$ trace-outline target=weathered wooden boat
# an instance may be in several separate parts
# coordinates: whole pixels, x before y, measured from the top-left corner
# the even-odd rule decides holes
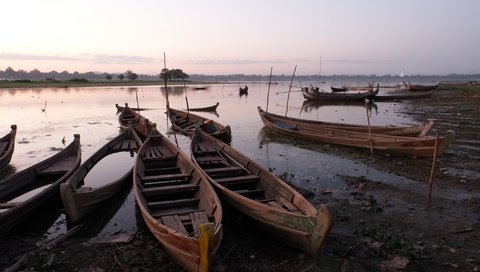
[[[171,108],[167,108],[167,113],[169,118],[172,123],[172,127],[176,130],[182,133],[187,135],[192,136],[194,132],[196,126],[201,126],[203,130],[212,136],[228,144],[231,142],[232,138],[231,133],[231,129],[229,125],[225,126],[222,124],[211,119],[206,118],[189,112]]]
[[[220,244],[223,233],[221,222],[223,217],[221,204],[213,188],[204,174],[192,161],[189,157],[155,129],[151,133],[138,152],[134,168],[134,180],[133,185],[135,197],[143,218],[150,230],[170,255],[175,260],[188,271],[207,271],[214,255]]]
[[[204,107],[189,108],[188,110],[193,111],[198,111],[211,112],[216,111],[219,104],[219,103],[218,101],[215,105]]]
[[[240,96],[244,95],[248,95],[248,86],[245,85],[242,89],[242,87],[239,87],[239,94]]]
[[[422,138],[426,136],[433,126],[433,119],[423,124],[414,126],[393,126],[395,125],[377,126],[373,125],[371,126],[365,125],[329,122],[303,119],[288,117],[266,112],[261,109],[261,107],[256,107],[261,117],[264,116],[272,123],[299,131],[309,131],[321,133],[325,132],[325,128],[337,129],[355,132],[362,132],[367,133],[369,132],[379,134],[403,136],[421,137]]]
[[[348,88],[345,86],[341,87],[337,87],[331,86],[332,93],[333,92],[344,92],[348,91]]]
[[[438,83],[434,85],[426,85],[416,84],[412,84],[405,82],[404,81],[405,88],[410,91],[431,91],[436,90],[439,86],[439,84]]]
[[[80,136],[75,133],[73,142],[58,153],[42,161],[0,181],[0,235],[5,234],[17,224],[26,218],[40,205],[58,193],[60,184],[66,181],[80,165],[81,157]]]
[[[388,135],[364,132],[358,132],[341,129],[326,127],[316,127],[312,129],[308,126],[297,126],[272,118],[270,114],[259,111],[261,119],[265,126],[274,131],[285,135],[332,144],[354,147],[366,148],[377,151],[388,153],[395,155],[406,155],[418,157],[432,157],[434,153],[435,147],[436,137],[415,137]],[[441,156],[452,140],[453,140],[455,135],[453,131],[448,130],[443,137],[439,137],[439,143],[437,147],[437,156]]]
[[[126,127],[130,124],[132,124],[134,129],[141,138],[144,139],[149,135],[151,129],[152,123],[146,118],[128,106],[128,103],[125,103],[125,106],[122,111],[118,116],[119,122],[120,125]]]
[[[83,219],[89,213],[98,207],[103,202],[118,192],[131,180],[133,168],[133,163],[130,170],[122,176],[117,179],[98,187],[87,186],[84,180],[92,168],[104,158],[114,153],[127,151],[135,152],[140,148],[142,142],[131,124],[125,131],[121,131],[120,134],[108,142],[97,151],[79,167],[71,177],[64,183],[60,185],[60,194],[70,222],[76,223]]]
[[[191,143],[191,152],[194,162],[209,176],[209,180],[214,186],[221,199],[227,202],[235,208],[255,221],[269,233],[289,245],[311,254],[317,253],[329,232],[332,225],[332,219],[327,207],[321,204],[318,210],[299,193],[283,181],[253,161],[230,146],[210,136],[198,128]]]
[[[400,90],[396,91],[387,91],[376,95],[373,99],[375,101],[394,101],[410,99],[414,99],[425,98],[429,97],[433,94],[434,90],[428,91],[419,91],[411,92],[403,90]]]
[[[331,93],[323,92],[319,92],[311,91],[307,88],[303,88],[302,91],[304,98],[308,100],[325,101],[330,101],[334,100],[339,101],[349,101],[358,100],[371,99],[377,95],[379,91],[378,87],[375,90],[371,89],[367,91],[361,92],[329,92]]]
[[[135,108],[129,108],[135,111],[139,111],[152,110],[149,108],[142,108],[139,107]],[[121,106],[117,104],[115,104],[116,109],[117,107],[117,112],[121,112],[123,111],[125,107],[123,106]]]
[[[17,126],[14,124],[15,125],[11,125],[11,131],[0,139],[0,171],[2,170],[9,165],[10,162],[13,155],[15,144],[15,139],[17,131]]]

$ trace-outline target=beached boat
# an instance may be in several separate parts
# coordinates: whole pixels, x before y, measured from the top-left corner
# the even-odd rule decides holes
[[[214,255],[218,248],[222,238],[222,209],[221,204],[213,188],[204,174],[192,161],[189,157],[155,129],[151,133],[138,152],[134,168],[133,188],[137,204],[140,209],[143,218],[150,230],[174,260],[188,271],[207,271]]]
[[[318,210],[299,193],[283,181],[253,161],[230,146],[208,135],[201,130],[197,128],[191,144],[191,153],[194,161],[208,176],[220,197],[234,207],[257,222],[259,226],[280,240],[311,255],[317,253],[329,232],[332,225],[332,219],[327,207],[321,204]]]
[[[411,84],[407,82],[404,82],[404,85],[407,90],[412,91],[423,91],[423,92],[427,91],[431,91],[436,90],[439,86],[439,84],[438,83],[434,85],[427,85],[415,84]]]
[[[81,158],[80,135],[75,134],[73,142],[58,153],[38,163],[0,181],[0,235],[5,234],[17,224],[25,219],[40,205],[56,194],[58,194],[59,185],[69,178],[80,165]]]
[[[218,101],[215,105],[204,107],[189,108],[188,110],[193,111],[198,111],[211,112],[216,111],[219,104],[219,103]]]
[[[139,111],[152,110],[149,108],[140,108],[136,107],[138,108],[129,108],[135,111]],[[121,112],[123,111],[125,107],[123,106],[121,106],[117,104],[115,104],[116,109],[117,107],[117,112]]]
[[[231,142],[232,138],[231,133],[231,129],[229,125],[225,126],[222,124],[211,119],[206,118],[189,112],[176,109],[168,108],[167,113],[169,118],[172,123],[172,127],[176,130],[182,133],[187,135],[192,136],[194,132],[196,126],[201,126],[206,132],[214,137],[219,139],[224,142],[228,144]]]
[[[17,130],[17,126],[15,125],[11,125],[11,131],[6,135],[1,138],[0,139],[0,171],[4,169],[7,165],[8,166],[11,160],[14,151],[15,143],[15,139]]]
[[[380,92],[382,93],[376,95],[373,99],[375,101],[394,101],[412,99],[426,98],[431,96],[433,94],[434,90],[428,91],[419,91],[411,92],[403,90],[394,90],[396,91],[392,91]]]
[[[308,100],[325,101],[330,101],[334,100],[339,101],[349,101],[358,100],[371,99],[378,94],[379,90],[377,87],[375,91],[371,89],[367,91],[359,92],[333,92],[327,93],[329,92],[312,91],[307,88],[303,88],[302,91],[304,98]]]
[[[433,125],[433,120],[430,120],[424,124],[412,126],[399,126],[389,125],[381,126],[371,125],[373,126],[355,124],[339,123],[302,119],[283,116],[271,113],[267,113],[258,106],[257,109],[261,117],[262,116],[266,116],[270,122],[285,126],[294,128],[298,131],[309,131],[321,133],[325,131],[325,128],[330,128],[349,131],[371,133],[402,136],[423,137],[430,131]]]
[[[114,153],[125,151],[129,151],[133,153],[139,149],[142,143],[139,137],[131,125],[127,129],[108,142],[83,163],[67,181],[60,185],[60,192],[63,204],[67,212],[68,218],[72,223],[76,223],[83,219],[86,215],[95,209],[103,202],[118,192],[131,180],[133,165],[129,171],[119,178],[99,187],[93,187],[85,184],[85,178],[92,169],[106,157]]]
[[[134,129],[141,138],[144,139],[149,135],[151,129],[152,123],[146,118],[128,106],[128,103],[125,103],[125,105],[122,110],[118,117],[119,122],[121,126],[127,127],[130,124],[132,124]]]
[[[349,130],[327,127],[316,127],[293,124],[274,117],[270,114],[259,110],[260,117],[266,127],[276,132],[286,135],[294,137],[317,141],[325,143],[364,148],[396,155],[406,155],[418,157],[432,157],[434,153],[436,137],[413,137],[389,135],[365,132],[358,132]],[[437,156],[441,156],[450,143],[454,139],[455,133],[449,129],[443,137],[439,137],[439,143],[437,149]]]

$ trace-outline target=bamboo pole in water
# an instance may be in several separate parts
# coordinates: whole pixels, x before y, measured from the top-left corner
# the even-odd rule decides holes
[[[288,93],[287,97],[287,101],[286,108],[285,116],[287,116],[288,110],[289,99],[290,93],[292,86],[293,81],[295,74],[297,66],[297,64],[294,69],[294,72],[293,72],[290,84]]]
[[[368,106],[369,100],[367,98],[363,101],[365,102],[365,106],[367,119],[368,127],[369,139],[369,143],[370,147],[371,155],[373,155],[373,146],[371,136],[371,129],[369,116],[368,111]]]
[[[435,167],[437,154],[437,150],[439,138],[439,134],[437,130],[436,135],[435,144],[433,157],[432,162],[431,174],[430,177],[429,182],[428,201],[429,205],[431,203],[431,199],[433,183],[433,178]]]
[[[268,86],[267,97],[266,112],[268,113],[269,97],[271,82],[273,67],[271,67],[271,69],[270,73]]]

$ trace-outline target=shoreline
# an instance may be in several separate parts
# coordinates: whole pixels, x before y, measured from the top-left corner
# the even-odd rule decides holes
[[[68,81],[70,80],[62,81],[0,81],[0,89],[21,88],[59,88],[82,87],[97,87],[102,86],[106,87],[113,86],[139,86],[164,85],[164,81],[146,81],[138,80],[132,81],[128,80],[118,81],[120,80],[112,81]],[[220,84],[224,82],[192,81],[186,81],[185,84],[190,85],[203,85]],[[183,81],[167,81],[168,86],[176,86],[183,85]]]

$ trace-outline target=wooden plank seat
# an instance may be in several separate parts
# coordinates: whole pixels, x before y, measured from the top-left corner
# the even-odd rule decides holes
[[[220,161],[224,161],[224,159],[218,156],[197,156],[195,159],[196,161],[202,163],[200,162],[205,162]]]
[[[180,184],[178,185],[173,185],[157,187],[143,188],[143,194],[146,196],[151,196],[168,194],[173,193],[185,192],[197,190],[200,187],[196,184]]]
[[[180,207],[187,206],[193,206],[198,204],[199,200],[200,199],[194,198],[186,198],[182,199],[169,200],[161,201],[156,201],[148,202],[146,206],[150,209],[163,209]]]
[[[177,165],[177,160],[152,160],[150,161],[144,162],[144,165],[146,169],[162,168],[167,167],[173,167]]]
[[[234,192],[244,196],[247,197],[252,198],[257,196],[261,196],[265,193],[263,189],[242,189],[238,190],[234,190]]]
[[[199,237],[200,233],[199,232],[199,226],[202,224],[208,223],[209,221],[208,217],[205,212],[196,212],[188,214],[190,215],[190,217],[194,234],[195,237]]]
[[[163,175],[167,174],[171,174],[180,173],[181,169],[180,167],[176,166],[172,167],[168,167],[156,168],[148,168],[144,170],[145,175],[148,176],[163,174]]]
[[[187,215],[191,213],[205,211],[202,209],[198,209],[198,206],[193,206],[178,207],[167,209],[163,209],[156,211],[154,210],[150,212],[152,216],[153,217],[157,219],[158,219],[164,216],[173,215],[175,214],[181,217],[183,215]]]
[[[72,165],[74,164],[76,160],[76,156],[70,156],[68,157],[63,159],[60,162],[43,169],[35,169],[35,174],[40,177],[47,176],[58,176],[66,174],[69,170],[71,170]]]
[[[154,181],[144,182],[142,183],[145,188],[151,187],[168,186],[174,185],[185,184],[189,182],[189,180],[187,179],[179,179],[177,180],[168,180]]]
[[[163,224],[173,229],[178,232],[182,233],[188,236],[188,233],[182,223],[178,215],[173,215],[171,216],[165,216],[161,217],[161,222],[162,220]]]
[[[261,178],[255,175],[246,175],[244,176],[239,176],[224,178],[215,179],[215,181],[221,185],[226,186],[237,184],[252,184],[259,180]]]
[[[283,206],[288,210],[294,212],[296,212],[300,210],[289,201],[286,199],[282,197],[279,197],[278,200],[281,204]]]
[[[244,171],[244,169],[240,167],[230,166],[226,167],[214,168],[207,169],[203,169],[205,170],[203,171],[209,175],[213,175],[232,174],[242,174]]]
[[[177,174],[173,174],[159,175],[145,176],[140,180],[143,182],[163,181],[181,180],[185,180],[190,177],[190,174],[183,173],[179,173]]]

